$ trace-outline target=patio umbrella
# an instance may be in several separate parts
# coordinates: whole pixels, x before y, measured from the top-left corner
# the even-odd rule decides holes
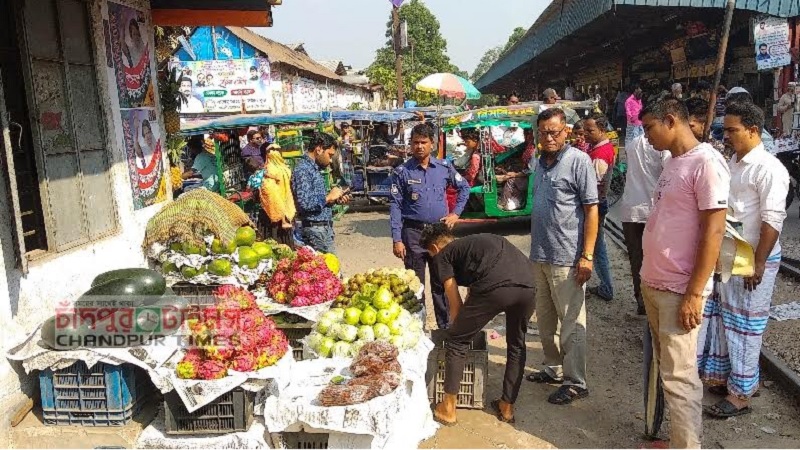
[[[442,97],[476,100],[480,98],[481,94],[468,80],[450,73],[437,73],[428,76],[417,83],[416,88],[420,91],[433,94]]]

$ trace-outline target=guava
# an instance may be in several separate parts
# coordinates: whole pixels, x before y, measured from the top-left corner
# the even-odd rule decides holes
[[[380,309],[377,313],[377,322],[383,324],[387,324],[392,321],[391,313],[390,310],[386,309]]]
[[[360,322],[364,325],[374,325],[377,320],[377,313],[373,308],[369,308],[363,310],[360,315]]]
[[[235,242],[237,246],[252,246],[256,239],[256,233],[253,228],[248,226],[238,228],[235,235]]]
[[[250,269],[254,269],[258,266],[260,259],[257,253],[253,249],[252,247],[246,246],[242,246],[238,248],[239,265]]]
[[[346,308],[344,318],[345,323],[349,324],[354,326],[359,324],[362,311],[356,308]]]

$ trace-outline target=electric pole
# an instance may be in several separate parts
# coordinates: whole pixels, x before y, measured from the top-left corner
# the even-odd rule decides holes
[[[403,60],[401,44],[401,33],[400,26],[399,9],[397,6],[393,6],[392,15],[393,22],[394,46],[396,57],[395,66],[396,70],[397,92],[397,96],[398,108],[403,108],[404,102],[404,93],[402,71]]]

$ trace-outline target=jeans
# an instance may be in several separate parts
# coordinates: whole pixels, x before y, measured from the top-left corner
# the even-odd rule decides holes
[[[526,345],[525,338],[528,322],[535,308],[535,293],[533,288],[513,286],[496,288],[490,292],[469,295],[448,332],[448,336],[446,340],[445,393],[454,395],[459,393],[461,380],[470,344],[475,336],[495,317],[502,312],[506,312],[506,328],[507,358],[501,400],[511,404],[515,403],[519,392],[526,362]]]
[[[605,213],[608,209],[606,205],[605,211],[602,211],[599,219],[597,240],[595,245],[594,254],[595,263],[594,265],[595,271],[600,281],[597,292],[600,296],[608,299],[612,299],[614,294],[613,283],[605,239],[604,225],[606,217]]]
[[[334,231],[332,225],[326,225],[322,226],[302,227],[302,237],[305,244],[311,247],[318,252],[335,254],[336,250],[334,240]]]
[[[409,227],[402,227],[401,234],[402,241],[406,249],[406,256],[404,260],[404,268],[413,270],[424,287],[426,276],[426,266],[431,267],[430,262],[430,257],[426,249],[424,249],[419,245],[419,241],[422,230],[417,228]],[[447,329],[449,325],[449,307],[446,299],[444,295],[444,289],[442,284],[438,277],[431,271],[431,292],[436,320],[439,329]]]

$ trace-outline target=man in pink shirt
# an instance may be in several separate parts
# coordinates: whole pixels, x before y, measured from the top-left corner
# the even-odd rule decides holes
[[[654,194],[654,207],[646,225],[643,238],[642,293],[652,336],[653,352],[658,361],[666,400],[671,416],[670,447],[675,448],[700,448],[702,432],[702,403],[703,387],[698,374],[696,362],[699,329],[704,303],[711,291],[712,273],[717,261],[724,232],[730,182],[730,172],[722,156],[708,144],[698,142],[690,128],[688,111],[684,103],[674,98],[669,98],[648,106],[642,113],[644,133],[651,145],[657,150],[669,150],[673,158],[665,163]]]
[[[640,114],[643,108],[642,98],[643,92],[640,86],[636,86],[633,90],[633,94],[626,100],[625,105],[627,124],[625,143],[626,147],[637,137],[643,134],[642,123],[640,118]]]

